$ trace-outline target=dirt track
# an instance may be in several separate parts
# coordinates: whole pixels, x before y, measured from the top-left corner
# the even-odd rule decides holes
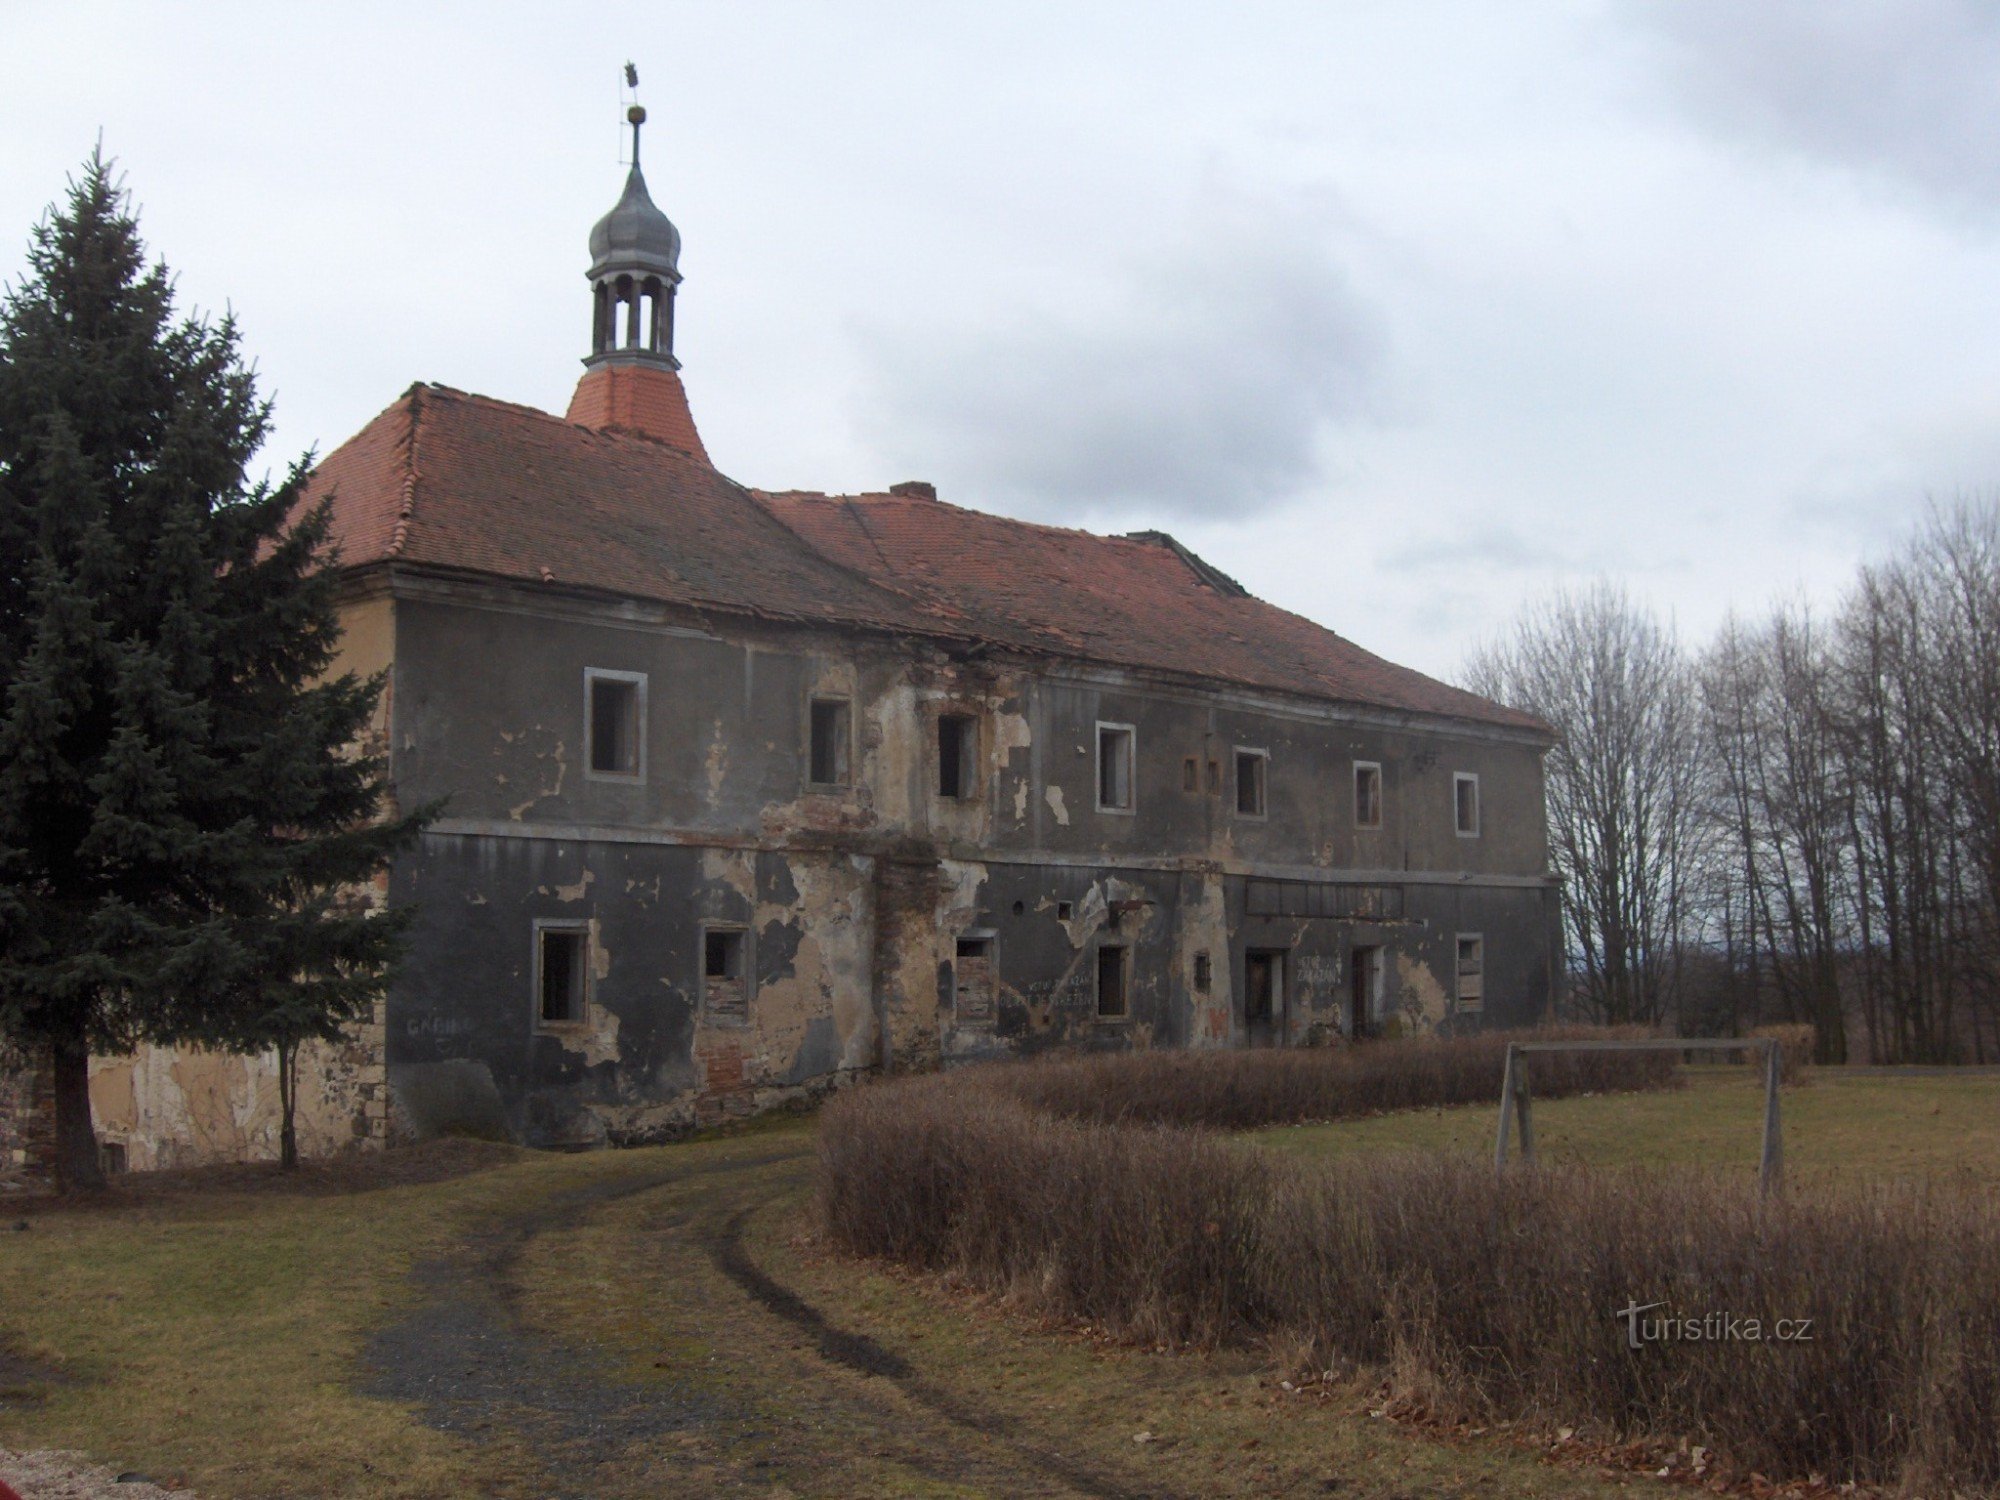
[[[855,1494],[887,1482],[907,1491],[1091,1497],[1170,1496],[1176,1492],[1145,1476],[1114,1473],[881,1343],[816,1302],[761,1253],[793,1226],[809,1163],[808,1143],[775,1137],[766,1149],[722,1160],[686,1156],[587,1187],[554,1193],[533,1208],[479,1225],[447,1255],[416,1268],[417,1305],[373,1336],[364,1359],[363,1392],[415,1403],[424,1422],[519,1462],[523,1494],[598,1497],[749,1490],[781,1494]],[[563,1277],[584,1261],[647,1311],[612,1331],[585,1315],[566,1325]],[[632,1286],[659,1288],[659,1296],[631,1297]]]

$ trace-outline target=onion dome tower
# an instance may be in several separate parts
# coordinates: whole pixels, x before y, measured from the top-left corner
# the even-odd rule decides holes
[[[593,316],[591,351],[584,359],[586,369],[569,406],[568,419],[590,427],[649,437],[707,461],[678,373],[681,364],[673,352],[675,299],[681,279],[678,263],[682,242],[678,229],[652,201],[640,166],[640,139],[647,112],[635,103],[626,114],[632,130],[631,166],[619,201],[592,229],[589,240]]]

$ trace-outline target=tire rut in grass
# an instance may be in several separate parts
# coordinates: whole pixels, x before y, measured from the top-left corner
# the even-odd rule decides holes
[[[755,1264],[744,1243],[743,1231],[755,1207],[741,1207],[706,1235],[708,1253],[719,1271],[766,1310],[815,1339],[821,1357],[865,1376],[879,1376],[891,1381],[909,1398],[952,1426],[1005,1445],[1019,1462],[1039,1476],[1100,1500],[1174,1500],[1175,1491],[1154,1483],[1136,1489],[1123,1480],[1095,1470],[1034,1439],[1020,1422],[969,1400],[921,1375],[908,1361],[864,1335],[838,1327],[808,1301]]]

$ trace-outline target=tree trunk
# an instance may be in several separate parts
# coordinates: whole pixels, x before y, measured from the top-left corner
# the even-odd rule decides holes
[[[292,1042],[280,1042],[277,1047],[278,1061],[278,1077],[281,1105],[281,1170],[290,1171],[298,1168],[298,1157],[295,1121],[297,1046]]]
[[[89,1092],[89,1055],[87,1046],[79,1040],[56,1043],[51,1050],[51,1057],[56,1129],[56,1175],[59,1188],[66,1192],[103,1190],[106,1185],[92,1122]]]

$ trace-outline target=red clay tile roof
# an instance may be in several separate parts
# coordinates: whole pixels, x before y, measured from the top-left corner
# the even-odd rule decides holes
[[[656,365],[611,362],[593,367],[579,380],[565,419],[594,429],[620,431],[661,441],[707,463],[709,459],[696,428],[682,382],[675,371]]]
[[[841,497],[748,491],[677,446],[435,386],[416,386],[318,466],[307,499],[332,495],[334,535],[347,568],[392,561],[566,585],[705,609],[995,643],[1023,651],[1174,673],[1325,700],[1436,715],[1547,734],[1539,721],[1378,658],[1312,622],[1249,596],[1163,536],[1110,537],[1010,520],[912,494]]]

